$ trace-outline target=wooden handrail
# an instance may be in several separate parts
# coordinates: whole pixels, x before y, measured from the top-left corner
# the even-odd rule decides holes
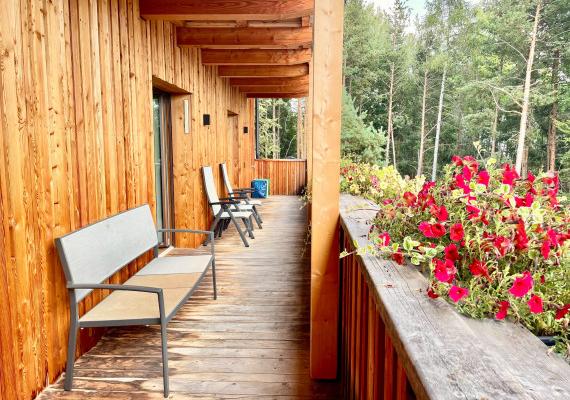
[[[570,366],[561,357],[549,353],[547,347],[525,327],[508,322],[470,319],[461,315],[443,299],[429,299],[426,294],[428,282],[415,266],[399,266],[393,262],[368,255],[361,256],[355,254],[341,259],[341,372],[346,398],[481,399],[539,399],[570,398]],[[341,242],[349,252],[354,250],[353,243],[365,244],[376,205],[364,199],[343,195],[341,199]]]

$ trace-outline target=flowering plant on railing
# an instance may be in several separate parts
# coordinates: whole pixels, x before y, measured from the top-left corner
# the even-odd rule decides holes
[[[418,193],[406,192],[396,198],[382,202],[369,234],[371,244],[375,250],[402,265],[407,257],[412,264],[421,266],[431,282],[426,290],[428,297],[445,297],[463,313],[476,318],[512,319],[521,322],[537,335],[555,335],[559,337],[558,349],[569,354],[570,292],[570,214],[564,199],[557,197],[559,184],[557,176],[552,174],[528,175],[528,179],[521,179],[509,164],[497,169],[494,160],[490,159],[482,169],[473,157],[453,157],[453,163],[446,167],[443,178],[435,182],[426,182]]]
[[[340,183],[340,188],[341,192],[363,197],[378,203],[384,200],[396,197],[407,191],[413,193],[417,193],[421,188],[424,181],[424,177],[411,179],[407,178],[403,178],[393,166],[381,167],[373,164],[359,163],[355,163],[348,160],[341,160]]]

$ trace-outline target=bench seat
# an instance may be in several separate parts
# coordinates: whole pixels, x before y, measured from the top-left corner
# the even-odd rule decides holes
[[[213,259],[211,253],[206,255],[186,256],[172,256],[155,258],[136,274],[137,275],[172,274],[202,272],[210,265],[210,264]]]

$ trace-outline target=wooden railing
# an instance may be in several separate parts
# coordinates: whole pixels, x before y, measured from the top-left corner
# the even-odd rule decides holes
[[[556,355],[550,354],[546,346],[521,325],[490,320],[474,320],[462,316],[443,299],[429,299],[425,291],[429,283],[416,267],[399,265],[370,255],[353,254],[341,259],[340,275],[341,283],[340,329],[341,333],[340,369],[345,399],[555,399],[570,399],[570,365]],[[341,244],[349,253],[355,250],[354,242],[364,245],[376,205],[365,200],[343,195],[341,199]]]
[[[256,178],[270,179],[270,193],[274,195],[297,195],[301,194],[306,185],[307,179],[307,169],[306,160],[294,159],[255,159],[256,171]]]

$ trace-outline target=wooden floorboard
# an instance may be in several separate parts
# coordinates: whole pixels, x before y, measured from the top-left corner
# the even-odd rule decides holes
[[[234,228],[228,229],[221,240],[216,240],[218,291],[218,300],[212,300],[212,281],[208,275],[193,297],[179,312],[168,328],[171,399],[272,399],[339,399],[338,383],[313,381],[309,377],[309,308],[310,274],[309,257],[305,250],[307,231],[306,213],[297,197],[275,196],[263,202],[264,230],[254,230],[256,239],[251,240],[249,249],[243,246]],[[76,361],[76,371],[73,392],[64,392],[62,378],[43,392],[38,399],[162,399],[162,383],[159,327],[143,327],[111,329],[93,349]],[[188,249],[169,252],[169,256],[189,253]]]

